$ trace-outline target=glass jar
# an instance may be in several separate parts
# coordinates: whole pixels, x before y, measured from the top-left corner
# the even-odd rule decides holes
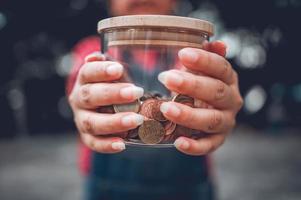
[[[129,111],[139,113],[145,116],[145,120],[143,125],[122,135],[127,145],[136,145],[156,147],[170,147],[178,136],[184,136],[194,138],[199,138],[202,134],[198,131],[189,129],[174,123],[165,119],[159,109],[162,102],[167,101],[174,101],[194,107],[194,99],[185,95],[170,93],[158,80],[158,74],[163,71],[171,69],[184,69],[178,59],[178,51],[184,47],[202,48],[213,34],[213,25],[206,21],[192,18],[175,16],[155,15],[132,15],[109,18],[102,20],[98,23],[98,30],[101,40],[101,50],[108,60],[116,61],[122,64],[125,70],[124,76],[118,81],[123,82],[131,82],[138,86],[144,88],[145,95],[137,101],[128,104],[116,105],[112,105],[111,112],[127,112]]]

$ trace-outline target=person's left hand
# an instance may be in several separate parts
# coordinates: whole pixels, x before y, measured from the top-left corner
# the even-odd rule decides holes
[[[223,42],[217,41],[205,44],[205,50],[192,48],[185,48],[179,51],[179,59],[187,70],[170,70],[161,73],[158,78],[169,90],[180,94],[184,94],[193,97],[198,102],[204,102],[208,106],[205,108],[201,106],[194,108],[174,102],[167,102],[162,104],[160,109],[166,118],[176,123],[186,127],[199,130],[207,133],[205,137],[196,140],[185,137],[179,137],[174,144],[177,149],[182,152],[191,155],[205,155],[215,150],[224,143],[226,137],[235,125],[235,118],[243,103],[239,90],[238,83],[238,75],[233,69],[231,65],[224,57],[226,53],[226,47]]]

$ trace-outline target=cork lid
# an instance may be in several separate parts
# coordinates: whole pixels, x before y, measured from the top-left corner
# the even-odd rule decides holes
[[[122,16],[109,18],[99,21],[98,26],[98,32],[100,33],[107,30],[111,29],[120,28],[130,28],[141,27],[148,28],[146,27],[167,28],[171,28],[175,29],[177,28],[198,32],[202,32],[208,34],[208,36],[212,36],[214,32],[213,28],[213,24],[207,21],[202,20],[193,18],[176,16],[164,15],[131,15],[129,16]]]

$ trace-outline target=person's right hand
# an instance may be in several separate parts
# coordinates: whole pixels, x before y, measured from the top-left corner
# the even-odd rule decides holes
[[[77,79],[69,98],[69,102],[73,111],[74,119],[83,143],[93,150],[102,153],[116,153],[125,149],[125,144],[122,138],[117,136],[129,130],[133,129],[142,124],[144,117],[136,113],[126,112],[112,114],[96,112],[97,108],[104,106],[115,104],[119,104],[131,102],[143,96],[143,89],[130,83],[112,82],[121,78],[123,74],[123,66],[118,63],[110,61],[105,61],[105,57],[99,53],[93,53],[86,57],[85,63],[81,68],[77,77]],[[112,138],[111,134],[118,135]]]

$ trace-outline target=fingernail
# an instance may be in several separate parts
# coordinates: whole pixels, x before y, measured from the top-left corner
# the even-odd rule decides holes
[[[179,57],[183,57],[181,58],[185,57],[185,58],[190,60],[190,62],[195,63],[198,59],[198,54],[194,51],[190,49],[181,49],[178,53]]]
[[[189,142],[184,139],[180,138],[179,138],[174,142],[174,146],[178,148],[183,149],[185,150],[189,148],[190,146]]]
[[[144,120],[144,117],[142,115],[136,114],[132,114],[130,115],[124,116],[121,120],[121,121],[123,125],[128,127],[133,126],[137,126],[142,124]]]
[[[223,45],[225,48],[226,50],[228,48],[225,42],[224,42],[220,40],[215,41]]]
[[[165,114],[172,115],[174,117],[178,117],[180,114],[180,110],[177,106],[173,105],[170,103],[162,103],[160,107],[160,111]]]
[[[120,90],[120,94],[123,98],[128,99],[137,99],[143,96],[144,92],[144,89],[140,87],[132,86],[123,88]]]
[[[167,72],[162,72],[158,75],[158,79],[161,83],[165,84],[166,82],[166,80]]]
[[[112,76],[115,75],[121,75],[123,70],[123,67],[121,65],[117,64],[112,64],[114,65],[111,65],[106,68],[106,72],[107,74]]]
[[[180,86],[183,82],[184,81],[183,77],[179,74],[172,71],[164,71],[166,72],[162,72],[158,75],[158,79],[161,83],[166,84],[168,79],[168,82],[170,82],[174,85],[176,86]]]
[[[94,60],[96,59],[94,58],[103,59],[104,55],[99,52],[94,52],[85,57],[85,62],[89,62],[90,60]]]
[[[122,142],[114,142],[111,144],[112,148],[112,149],[117,150],[119,150],[120,151],[125,149],[125,144]]]

